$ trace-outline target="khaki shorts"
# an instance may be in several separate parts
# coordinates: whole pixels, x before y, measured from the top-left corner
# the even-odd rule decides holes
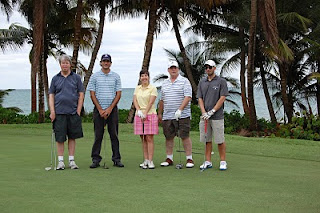
[[[214,136],[214,142],[217,144],[221,144],[225,142],[224,131],[224,119],[218,120],[207,120],[207,136],[205,133],[205,121],[202,119],[201,118],[199,123],[200,137],[200,142],[208,142],[212,141],[213,134]]]
[[[179,119],[179,121],[175,120],[164,120],[162,121],[163,131],[164,134],[166,139],[173,139],[174,137],[179,135],[181,139],[187,138],[189,137],[190,127],[190,117],[186,118]],[[179,128],[179,133],[178,131]]]

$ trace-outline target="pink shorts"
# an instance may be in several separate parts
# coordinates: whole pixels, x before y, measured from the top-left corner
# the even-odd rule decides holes
[[[144,121],[144,129],[143,127],[143,123],[141,119],[136,115],[134,119],[134,134],[137,135],[144,135],[142,134],[149,135],[154,135],[159,133],[158,126],[158,118],[157,114],[148,114],[146,119]]]

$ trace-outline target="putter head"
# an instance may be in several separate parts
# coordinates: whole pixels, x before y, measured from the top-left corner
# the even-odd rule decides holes
[[[177,164],[176,167],[176,169],[182,169],[183,168],[183,164]]]
[[[104,162],[103,168],[105,169],[109,169],[109,168]]]
[[[53,168],[51,167],[45,167],[46,172],[47,171],[49,171]]]

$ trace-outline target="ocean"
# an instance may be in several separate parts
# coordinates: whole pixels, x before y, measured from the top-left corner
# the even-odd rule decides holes
[[[6,96],[4,98],[3,107],[19,107],[23,111],[22,114],[30,114],[31,110],[31,93],[30,89],[18,89],[11,92]],[[258,118],[264,118],[269,120],[270,118],[262,89],[255,89],[255,102],[257,114]],[[123,88],[122,92],[122,96],[118,104],[118,109],[130,109],[132,103],[134,88]],[[241,101],[241,97],[235,97],[231,97],[231,99],[237,103],[239,107],[235,107],[235,106],[229,103],[225,102],[225,111],[228,112],[232,111],[234,109],[240,111],[240,113],[243,113],[243,110]],[[92,112],[94,106],[90,98],[89,92],[86,92],[84,106],[86,112]],[[277,114],[277,118],[279,119],[283,116],[281,114]],[[48,108],[46,104],[46,111]],[[157,101],[158,103],[159,95]]]

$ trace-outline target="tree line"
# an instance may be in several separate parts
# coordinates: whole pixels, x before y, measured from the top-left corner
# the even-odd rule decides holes
[[[213,59],[222,66],[221,75],[228,79],[229,86],[239,87],[244,113],[249,116],[251,130],[257,130],[257,119],[254,98],[254,87],[259,86],[263,88],[271,121],[277,124],[276,111],[283,108],[284,123],[291,123],[296,112],[303,111],[306,115],[319,114],[320,110],[320,85],[319,81],[320,69],[320,2],[315,0],[215,0],[66,0],[2,0],[0,4],[1,11],[6,14],[8,22],[13,10],[19,11],[28,21],[30,29],[13,23],[8,29],[0,29],[0,47],[3,52],[7,49],[18,49],[26,43],[32,43],[32,49],[30,53],[31,73],[31,112],[35,112],[37,108],[36,104],[38,99],[39,122],[43,122],[45,114],[44,101],[44,95],[48,95],[48,80],[46,62],[48,57],[62,54],[64,49],[73,48],[72,61],[72,67],[77,73],[82,72],[84,79],[84,87],[87,87],[102,40],[105,19],[114,20],[125,18],[134,18],[144,16],[148,21],[148,28],[145,43],[144,54],[141,69],[148,70],[152,54],[153,44],[156,35],[166,30],[168,26],[172,26],[179,48],[178,52],[167,50],[168,56],[178,61],[184,74],[190,81],[195,96],[199,80],[203,75],[203,61],[207,59]],[[91,56],[90,64],[86,68],[78,59],[79,50]],[[181,37],[183,33],[192,34],[204,39],[193,39],[184,44]],[[238,72],[240,81],[227,77],[230,72]],[[131,121],[134,114],[133,105],[127,120]],[[189,27],[184,31],[180,30],[186,21]],[[316,105],[317,113],[312,110],[312,105]],[[37,98],[36,91],[37,84],[39,91]],[[99,14],[98,21],[94,15]]]

